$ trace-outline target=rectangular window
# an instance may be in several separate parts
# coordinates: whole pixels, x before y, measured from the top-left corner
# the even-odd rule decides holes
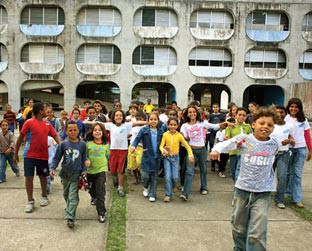
[[[144,65],[153,65],[154,63],[154,47],[142,47],[141,56],[141,64]]]
[[[34,7],[30,8],[30,24],[39,24],[37,25],[43,24],[43,8],[39,7],[38,8]]]
[[[155,61],[154,65],[168,65],[169,63],[169,53],[168,48],[156,48],[154,49],[155,53]]]
[[[100,46],[100,61],[98,62],[105,64],[112,64],[113,62],[113,47],[111,46]]]
[[[90,26],[94,25],[95,26],[99,25],[99,9],[93,8],[95,9],[89,8],[91,9],[86,9],[86,25],[90,25]]]
[[[44,46],[42,45],[32,45],[30,46],[29,57],[29,62],[32,63],[44,63]]]
[[[159,27],[170,27],[170,23],[169,25],[170,19],[169,19],[170,17],[170,12],[167,10],[157,10],[156,13],[156,26]]]
[[[133,55],[133,59],[132,63],[135,65],[139,65],[141,64],[140,57],[141,51],[141,47],[137,47],[134,51]]]
[[[265,24],[265,17],[266,15],[265,14],[267,13],[263,12],[253,12],[253,24]]]
[[[1,6],[0,7],[0,25],[7,24],[8,24],[7,13],[5,9]]]
[[[88,64],[98,64],[99,62],[99,46],[86,46],[85,57],[85,63]]]
[[[58,24],[57,15],[57,8],[46,8],[45,6],[44,11],[44,23],[42,24],[47,25],[56,25]]]
[[[25,45],[22,50],[21,57],[21,62],[29,62],[29,45]]]
[[[83,45],[85,46],[80,47],[78,51],[77,59],[77,63],[85,63],[85,53],[86,49],[84,48],[87,46]]]
[[[143,9],[142,12],[142,26],[155,26],[155,9]]]
[[[113,47],[113,63],[116,64],[121,64],[121,54],[119,50],[115,47]]]
[[[99,25],[108,26],[113,26],[114,24],[114,10],[110,9],[100,9],[99,16]]]
[[[196,62],[196,66],[209,66],[209,60],[197,60]]]

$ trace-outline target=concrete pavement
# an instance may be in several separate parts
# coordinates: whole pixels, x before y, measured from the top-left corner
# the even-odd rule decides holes
[[[231,214],[232,210],[231,203],[233,184],[229,174],[226,179],[218,177],[217,172],[212,173],[210,170],[210,162],[208,162],[208,177],[209,195],[201,195],[199,192],[199,173],[197,172],[193,184],[191,193],[188,201],[184,202],[179,199],[180,192],[174,195],[174,200],[169,203],[163,203],[164,191],[163,179],[160,179],[157,192],[158,201],[152,203],[142,196],[142,186],[129,185],[131,191],[128,195],[127,208],[127,251],[153,250],[172,251],[176,250],[183,251],[218,250],[222,251],[233,250],[233,242],[231,234]],[[268,241],[268,250],[279,251],[311,250],[312,244],[312,224],[302,219],[290,207],[283,210],[277,208],[272,200],[269,212]],[[303,188],[303,202],[306,207],[312,209],[312,162],[306,162],[304,171]],[[128,184],[132,184],[133,181],[131,177]]]
[[[74,229],[69,229],[66,224],[64,208],[65,208],[65,202],[62,195],[62,186],[60,182],[60,178],[56,176],[55,180],[52,183],[52,188],[49,197],[50,204],[45,207],[40,207],[39,203],[40,197],[40,185],[37,177],[35,177],[35,182],[34,197],[36,201],[36,206],[33,213],[26,213],[23,211],[27,201],[26,192],[24,186],[24,176],[16,177],[8,166],[7,171],[7,182],[0,184],[0,237],[1,235],[0,248],[1,251],[48,250],[54,251],[59,250],[70,251],[77,250],[81,251],[86,250],[105,250],[108,225],[108,221],[101,225],[97,220],[97,215],[95,207],[90,205],[90,197],[87,191],[80,191],[80,202],[78,207],[76,225]],[[110,205],[111,197],[111,184],[109,184],[107,194],[107,201],[106,205]],[[20,173],[23,174],[23,169]]]

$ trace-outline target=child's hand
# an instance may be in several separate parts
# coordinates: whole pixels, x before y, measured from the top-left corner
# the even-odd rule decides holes
[[[53,170],[50,170],[50,176],[53,177],[54,177],[55,173],[55,170],[51,169]]]
[[[130,151],[131,151],[132,154],[135,150],[135,148],[136,147],[132,146]]]
[[[220,156],[219,152],[215,151],[212,151],[210,154],[210,159],[213,160],[219,160],[220,162]]]
[[[16,164],[18,164],[19,160],[19,158],[18,153],[15,153],[13,158],[13,162]]]
[[[189,161],[191,165],[194,165],[194,156],[189,156]]]
[[[87,168],[89,168],[91,164],[91,161],[89,160],[85,160],[85,162],[84,163]]]
[[[167,150],[165,148],[162,152],[163,155],[166,156],[169,154]]]
[[[289,140],[289,144],[292,146],[295,146],[295,140],[293,138]]]
[[[4,153],[6,154],[4,155],[8,155],[12,152],[12,148],[8,148]]]
[[[312,154],[312,150],[307,153],[307,157],[306,160],[309,161],[311,160]]]

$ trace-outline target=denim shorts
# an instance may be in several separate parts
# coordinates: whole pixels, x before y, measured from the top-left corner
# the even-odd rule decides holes
[[[24,175],[25,177],[30,176],[34,176],[34,171],[36,167],[36,175],[39,176],[49,176],[49,169],[48,160],[42,160],[31,158],[24,158]]]

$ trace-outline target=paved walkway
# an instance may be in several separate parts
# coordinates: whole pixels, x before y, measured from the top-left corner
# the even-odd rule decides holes
[[[199,173],[196,174],[191,193],[188,202],[180,201],[179,197],[180,193],[175,194],[173,202],[167,203],[163,203],[164,191],[163,179],[159,183],[157,193],[158,201],[152,203],[142,196],[142,188],[139,186],[130,186],[131,191],[128,196],[127,207],[127,250],[132,251],[160,251],[172,251],[176,250],[183,251],[198,251],[203,250],[222,251],[233,250],[233,242],[231,234],[231,211],[232,181],[229,176],[225,179],[218,177],[217,172],[213,173],[209,170],[208,177],[209,195],[201,195],[199,192]],[[276,208],[272,200],[269,213],[268,240],[268,250],[279,251],[311,250],[312,244],[312,224],[297,216],[295,212],[289,208],[283,210]],[[312,209],[312,161],[305,165],[303,182],[304,198],[303,202],[307,208]],[[133,183],[131,182],[133,177],[129,179],[129,184]]]
[[[74,229],[69,229],[66,224],[64,208],[65,208],[65,203],[62,196],[62,187],[58,176],[52,183],[52,190],[49,196],[50,204],[46,207],[40,207],[39,203],[40,197],[40,185],[37,177],[35,177],[35,182],[34,197],[36,201],[36,206],[33,213],[26,213],[23,211],[27,201],[26,192],[24,186],[24,177],[15,177],[9,167],[7,170],[7,182],[0,184],[0,237],[1,235],[0,248],[1,251],[40,250],[53,250],[72,251],[77,250],[81,251],[88,250],[105,250],[108,224],[108,221],[101,225],[97,220],[97,215],[95,207],[90,205],[90,197],[88,193],[84,191],[80,191],[80,203],[78,207],[76,225]],[[110,205],[111,183],[107,193],[107,204]]]

